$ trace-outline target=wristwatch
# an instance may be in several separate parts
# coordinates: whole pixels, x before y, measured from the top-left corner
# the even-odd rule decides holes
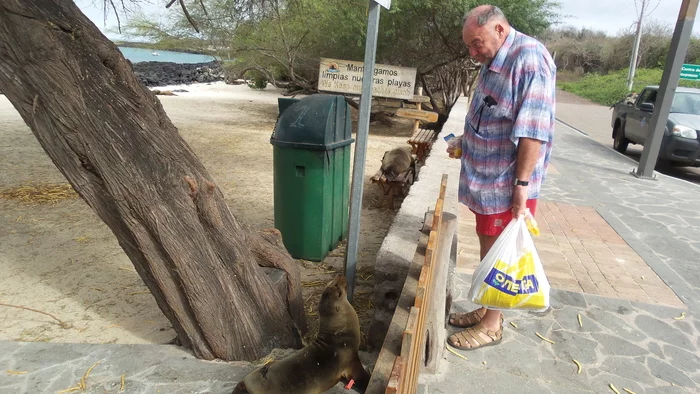
[[[528,186],[529,184],[529,182],[527,181],[522,181],[516,178],[515,177],[514,186]]]

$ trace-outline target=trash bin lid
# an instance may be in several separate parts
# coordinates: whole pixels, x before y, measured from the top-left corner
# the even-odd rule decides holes
[[[316,150],[329,150],[351,144],[354,140],[352,137],[349,106],[342,95],[316,94],[302,99],[288,106],[281,114],[270,141],[275,146],[287,147]]]

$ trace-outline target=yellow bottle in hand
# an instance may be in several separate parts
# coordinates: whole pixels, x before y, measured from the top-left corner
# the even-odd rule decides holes
[[[460,159],[462,155],[461,138],[458,138],[451,133],[443,138],[448,144],[448,149],[449,157],[452,158]]]

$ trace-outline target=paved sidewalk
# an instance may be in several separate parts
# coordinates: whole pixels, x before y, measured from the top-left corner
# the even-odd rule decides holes
[[[504,339],[500,345],[472,351],[457,351],[469,360],[447,353],[445,372],[435,376],[421,375],[421,393],[482,393],[515,391],[525,393],[613,393],[610,383],[621,393],[626,389],[636,393],[696,393],[700,382],[700,301],[700,213],[698,201],[699,186],[662,175],[655,181],[637,179],[629,173],[638,163],[585,135],[597,135],[604,139],[609,126],[607,107],[572,103],[557,104],[558,120],[552,160],[554,171],[549,171],[536,216],[542,234],[535,241],[552,286],[552,309],[542,314],[513,311],[505,311]],[[475,307],[466,300],[472,272],[478,260],[477,238],[473,233],[473,215],[463,214],[460,218],[457,293],[452,311],[465,311]],[[582,365],[579,375],[574,359]],[[555,343],[539,339],[538,333]]]
[[[675,294],[647,264],[599,214],[593,207],[544,200],[539,202],[535,217],[541,234],[535,239],[539,256],[546,270],[548,279],[553,288],[629,300],[680,307],[685,307]],[[460,214],[460,230],[462,249],[459,250],[458,271],[471,275],[479,262],[479,252],[478,239],[473,230],[475,225],[473,215],[466,208]]]

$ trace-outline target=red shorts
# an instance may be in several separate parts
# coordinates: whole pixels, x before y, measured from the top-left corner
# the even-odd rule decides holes
[[[500,213],[487,215],[477,213],[472,210],[476,217],[476,233],[489,236],[499,236],[512,219],[513,215],[511,210]],[[537,203],[537,199],[530,199],[526,201],[526,205],[532,214],[534,217]]]

